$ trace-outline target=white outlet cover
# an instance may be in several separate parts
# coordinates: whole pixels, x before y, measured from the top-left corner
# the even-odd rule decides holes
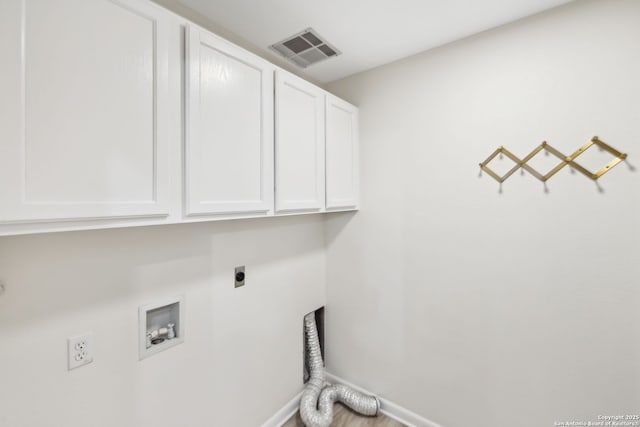
[[[69,337],[67,341],[68,347],[68,370],[72,370],[79,367],[86,365],[93,362],[93,332],[87,332],[87,333],[73,337]]]

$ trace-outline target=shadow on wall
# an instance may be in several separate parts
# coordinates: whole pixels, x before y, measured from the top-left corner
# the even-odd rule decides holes
[[[229,273],[235,265],[246,264],[255,272],[262,265],[280,262],[307,252],[324,250],[323,240],[316,238],[322,219],[311,216],[280,218],[267,218],[229,221],[41,234],[0,238],[0,278],[6,286],[6,292],[0,298],[0,324],[7,329],[13,324],[23,327],[30,321],[45,321],[49,317],[87,310],[99,305],[107,305],[115,301],[149,293],[186,292],[189,287],[211,285],[215,277]]]
[[[352,220],[357,212],[340,212],[338,213],[334,213],[327,217],[326,223],[331,225],[325,227],[325,237],[327,246],[331,245],[335,240],[347,226]]]

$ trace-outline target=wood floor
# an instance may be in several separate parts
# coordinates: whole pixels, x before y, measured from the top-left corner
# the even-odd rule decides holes
[[[376,417],[361,416],[339,403],[334,404],[334,418],[331,427],[406,427],[406,426],[384,415],[380,414]],[[284,423],[282,427],[305,427],[298,412]]]

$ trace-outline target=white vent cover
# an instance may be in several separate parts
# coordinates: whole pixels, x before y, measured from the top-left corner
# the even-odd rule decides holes
[[[311,28],[307,29],[298,33],[268,47],[300,67],[305,68],[311,65],[329,58],[339,56],[341,52],[324,40],[316,31]]]

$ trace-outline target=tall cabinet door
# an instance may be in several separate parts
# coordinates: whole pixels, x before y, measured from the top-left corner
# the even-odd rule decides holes
[[[327,116],[326,123],[326,210],[352,210],[357,209],[359,204],[358,133],[358,108],[332,95],[327,95],[326,112]]]
[[[0,223],[168,215],[168,166],[166,121],[167,103],[167,35],[166,12],[144,1],[132,0],[1,0],[0,5],[0,147]]]
[[[214,35],[196,27],[190,27],[188,31],[187,54],[187,126],[185,157],[185,189],[186,215],[192,216],[218,214],[267,214],[273,212],[273,66],[260,58]]]
[[[318,211],[324,209],[324,187],[325,113],[324,102],[325,94],[321,89],[289,73],[279,70],[276,74],[276,139],[275,143],[276,185],[276,212],[303,211]]]

